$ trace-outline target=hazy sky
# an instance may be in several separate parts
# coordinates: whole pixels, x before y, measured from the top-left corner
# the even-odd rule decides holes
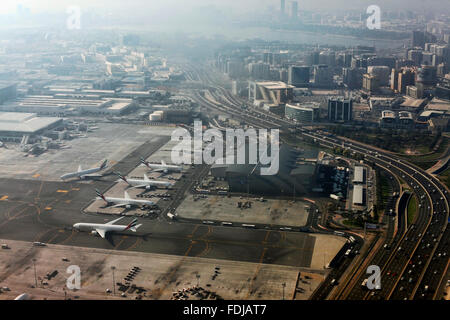
[[[59,12],[64,11],[69,5],[77,5],[86,10],[89,8],[95,8],[102,11],[109,11],[113,13],[118,13],[125,9],[126,12],[139,9],[151,12],[158,12],[171,10],[174,12],[183,12],[190,8],[200,6],[207,6],[228,7],[249,12],[253,10],[260,11],[264,11],[269,5],[278,10],[280,4],[280,0],[1,0],[0,14],[9,13],[15,13],[19,5],[30,9],[32,13],[36,13],[44,11]],[[450,0],[298,0],[299,6],[299,10],[350,9],[360,9],[375,4],[388,10],[394,9],[399,10],[407,8],[413,10],[450,8]],[[286,6],[289,11],[291,0],[286,0]]]

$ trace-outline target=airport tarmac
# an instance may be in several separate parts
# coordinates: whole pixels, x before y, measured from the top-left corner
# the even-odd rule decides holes
[[[176,211],[177,215],[182,218],[204,220],[223,221],[250,224],[259,224],[301,227],[306,225],[308,218],[310,205],[306,202],[300,201],[293,202],[288,200],[266,199],[262,202],[257,198],[236,197],[236,196],[229,197],[221,195],[208,195],[204,197],[195,195],[188,195]],[[248,202],[251,202],[251,207],[245,206]],[[241,208],[237,207],[240,201],[242,206]]]
[[[228,227],[200,225],[188,223],[168,222],[162,219],[141,218],[143,224],[138,233],[113,234],[109,242],[89,233],[73,231],[71,227],[76,222],[90,222],[103,223],[111,220],[112,216],[84,214],[81,209],[92,196],[93,186],[76,183],[62,183],[37,181],[2,179],[0,185],[0,238],[13,240],[36,241],[47,243],[120,250],[128,250],[195,257],[195,256],[239,261],[268,263],[309,268],[312,264],[314,250],[321,252],[320,246],[316,246],[316,237],[330,237],[325,235]],[[328,251],[329,261],[338,252]],[[97,187],[108,182],[96,181]],[[337,239],[337,244],[342,245],[345,240]],[[132,218],[124,218],[124,223]]]
[[[200,296],[188,293],[188,299],[197,300],[201,298],[212,299],[215,295],[224,299],[283,299],[283,283],[285,283],[284,299],[307,299],[323,278],[324,272],[312,272],[301,268],[273,265],[181,256],[73,247],[57,245],[48,245],[44,247],[37,247],[28,242],[0,240],[1,243],[7,243],[10,249],[0,249],[0,288],[6,287],[10,289],[0,293],[0,300],[13,299],[26,291],[34,300],[47,299],[119,299],[124,300],[135,299],[139,296],[143,299],[173,299],[173,292],[198,286],[211,293]],[[72,274],[67,272],[68,266],[78,266],[80,270],[80,288],[72,291],[66,287],[67,280]],[[115,267],[113,287],[113,272],[111,267]],[[36,279],[34,272],[34,265],[36,269]],[[48,279],[48,274],[53,275]],[[131,279],[127,277],[132,274]]]
[[[104,159],[108,159],[111,165],[118,163],[131,152],[144,143],[154,141],[162,136],[168,141],[174,128],[172,127],[157,127],[122,124],[97,123],[98,129],[88,133],[86,138],[78,138],[71,140],[64,140],[64,143],[70,147],[66,149],[51,149],[40,155],[38,157],[30,156],[25,157],[26,154],[16,149],[18,147],[0,148],[0,177],[5,178],[32,179],[40,179],[48,181],[60,181],[60,176],[69,172],[76,172],[80,164],[83,169],[95,167]]]

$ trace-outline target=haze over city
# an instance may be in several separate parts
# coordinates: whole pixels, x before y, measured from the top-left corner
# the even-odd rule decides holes
[[[157,1],[20,0],[1,2],[0,20],[0,300],[172,300],[174,308],[166,308],[170,319],[201,315],[210,317],[271,315],[298,304],[271,304],[270,300],[373,300],[383,305],[386,300],[448,300],[450,296],[450,226],[450,4],[443,0],[336,0],[173,0]]]

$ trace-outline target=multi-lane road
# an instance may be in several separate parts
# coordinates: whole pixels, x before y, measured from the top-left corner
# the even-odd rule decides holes
[[[359,279],[343,298],[350,299],[428,299],[439,298],[439,292],[445,281],[449,263],[449,232],[448,228],[449,204],[450,196],[445,186],[435,177],[400,158],[382,150],[356,142],[350,142],[344,138],[318,133],[299,126],[288,120],[252,107],[243,100],[232,95],[225,89],[214,83],[212,78],[205,69],[199,69],[189,66],[190,72],[192,76],[203,81],[209,87],[207,96],[201,91],[196,91],[192,96],[194,100],[204,107],[229,114],[238,119],[256,128],[275,128],[311,139],[315,143],[330,148],[338,146],[363,155],[368,162],[392,173],[418,198],[419,208],[414,224],[408,226],[405,218],[398,220],[399,227],[395,237],[385,239],[389,249],[381,248],[371,258],[370,264],[378,265],[382,271],[381,276],[381,289],[370,291],[360,285],[367,276],[361,269],[358,275]]]

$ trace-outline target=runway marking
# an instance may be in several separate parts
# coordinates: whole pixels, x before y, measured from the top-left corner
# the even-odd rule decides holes
[[[249,287],[245,300],[248,300],[250,295],[252,294],[254,281],[255,281],[259,273],[261,266],[262,266],[264,257],[268,249],[269,248],[264,248],[259,260],[258,264],[255,271],[254,275],[251,279]]]
[[[142,238],[138,238],[135,243],[128,248],[124,250],[130,251],[128,250],[131,250],[135,248],[143,242],[143,239]]]
[[[66,200],[65,203],[70,204],[72,200]]]
[[[44,183],[44,181],[42,181],[39,188],[38,193],[36,199],[37,197],[36,201],[39,200],[40,196]]]
[[[75,230],[72,230],[72,232],[69,237],[62,241],[60,244],[64,244],[70,240],[75,234]]]
[[[31,177],[36,178],[40,177],[40,173],[39,175],[38,173],[34,175]]]
[[[0,201],[4,201],[8,199],[10,197],[6,195],[3,196],[2,197],[1,196]]]
[[[263,241],[263,243],[264,245],[267,241],[271,232],[271,230],[268,230],[266,233],[265,237]]]
[[[72,188],[71,190],[75,191],[79,191],[81,189],[79,188],[74,188],[76,187]]]
[[[66,190],[57,190],[57,193],[67,193],[70,191]]]
[[[117,250],[120,245],[124,242],[127,237],[128,236],[123,236],[121,240],[119,242],[114,248],[114,250]]]
[[[192,238],[199,227],[199,225],[195,225],[195,226],[191,234],[186,236],[189,238]]]
[[[57,238],[58,234],[57,232],[55,235],[50,238],[47,242],[47,243],[51,243],[53,240]]]
[[[208,241],[204,241],[205,245],[205,249],[195,256],[198,256],[196,257],[206,256],[209,252],[211,249],[209,245],[209,242]]]
[[[45,210],[50,211],[48,210],[52,210],[52,207],[45,207]]]

